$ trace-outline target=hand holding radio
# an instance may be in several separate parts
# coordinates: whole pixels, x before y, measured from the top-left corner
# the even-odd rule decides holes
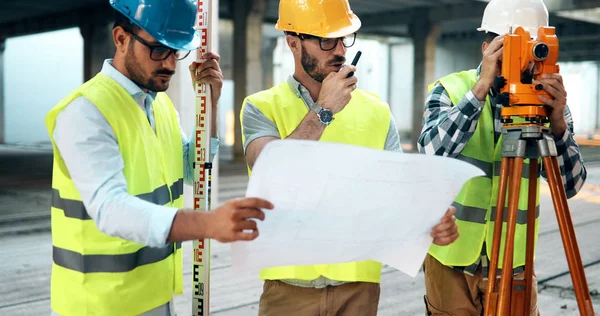
[[[353,75],[356,70],[356,65],[360,56],[360,50],[351,65],[343,66],[338,72],[332,72],[323,80],[321,90],[317,102],[317,104],[324,108],[329,110],[334,114],[340,112],[349,102],[351,98],[351,93],[355,90],[358,81],[357,77]]]

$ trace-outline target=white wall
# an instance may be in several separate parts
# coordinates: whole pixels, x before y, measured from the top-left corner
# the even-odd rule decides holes
[[[7,39],[4,57],[4,81],[5,143],[22,143],[31,144],[49,141],[45,123],[45,117],[49,110],[83,82],[83,40],[77,27],[63,30]]]
[[[447,41],[439,42],[438,45],[435,56],[436,60],[435,62],[436,66],[435,78],[438,79],[448,74],[459,71],[476,68],[482,60],[481,47],[482,42],[478,40],[471,40],[469,41]]]
[[[565,87],[567,91],[567,103],[572,114],[574,122],[574,130],[576,134],[583,134],[592,133],[599,127],[596,126],[599,115],[600,100],[599,99],[599,88],[600,84],[598,80],[599,73],[598,62],[580,62],[572,63],[559,63],[560,67],[560,71],[563,77]]]
[[[400,133],[405,135],[411,131],[412,127],[413,97],[414,51],[412,43],[406,43],[392,46],[392,67],[391,90],[391,96],[390,107],[396,121],[397,127]]]

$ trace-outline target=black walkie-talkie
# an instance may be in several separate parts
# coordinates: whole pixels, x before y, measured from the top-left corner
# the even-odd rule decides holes
[[[358,51],[353,60],[351,64],[351,65],[356,66],[361,56],[362,52],[360,51]],[[354,75],[354,72],[350,72],[347,76],[347,78],[348,78]]]

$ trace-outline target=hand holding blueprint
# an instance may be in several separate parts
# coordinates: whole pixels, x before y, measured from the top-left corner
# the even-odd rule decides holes
[[[265,198],[274,204],[274,210],[266,210],[266,220],[258,222],[259,237],[252,242],[236,242],[232,244],[233,270],[238,273],[258,272],[262,268],[279,266],[340,263],[373,259],[415,277],[432,242],[429,232],[439,222],[465,182],[474,177],[483,176],[484,172],[472,165],[455,159],[417,154],[405,154],[334,143],[292,140],[277,140],[269,143],[262,151],[254,166],[245,196]]]

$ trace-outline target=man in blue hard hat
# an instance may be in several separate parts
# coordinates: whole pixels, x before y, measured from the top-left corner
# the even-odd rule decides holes
[[[181,241],[210,238],[225,242],[255,239],[258,234],[255,219],[265,219],[261,208],[272,209],[272,205],[267,201],[249,198],[229,201],[214,210],[203,212],[183,209],[183,182],[193,183],[192,163],[195,158],[192,146],[180,126],[178,114],[165,91],[176,68],[176,63],[199,47],[199,37],[194,28],[197,6],[193,0],[111,0],[110,4],[116,11],[113,38],[116,48],[114,58],[106,60],[101,71],[62,100],[47,114],[46,123],[54,151],[53,171],[52,226],[53,260],[51,286],[51,307],[53,315],[73,316],[88,315],[108,316],[123,315],[164,316],[173,314],[172,297],[183,292]],[[203,64],[192,63],[189,68],[193,81],[210,84],[212,91],[212,153],[216,152],[218,144],[216,124],[217,106],[223,83],[218,54],[208,53]]]

